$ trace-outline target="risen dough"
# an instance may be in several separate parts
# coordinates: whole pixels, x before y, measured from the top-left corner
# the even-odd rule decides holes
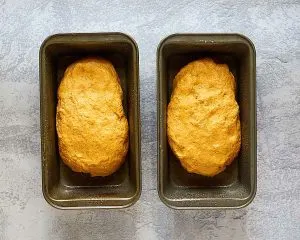
[[[227,64],[217,64],[211,59],[206,58],[191,62],[180,70],[173,82],[173,90],[167,113],[167,131],[169,144],[174,153],[180,161],[182,165],[188,172],[208,176],[213,176],[223,171],[234,159],[239,153],[241,141],[239,113],[239,108],[235,99],[236,85],[234,77],[229,70]]]
[[[122,103],[123,95],[118,76],[113,66],[109,61],[99,58],[87,58],[76,62],[68,67],[60,84],[58,91],[58,100],[56,122],[60,155],[62,159],[73,171],[78,172],[89,173],[93,176],[106,176],[113,173],[120,167],[124,160],[128,149],[128,123],[124,113]]]

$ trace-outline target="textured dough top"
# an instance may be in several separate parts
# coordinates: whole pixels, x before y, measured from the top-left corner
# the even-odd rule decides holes
[[[128,150],[128,123],[124,113],[122,103],[123,95],[118,76],[113,66],[109,61],[99,58],[87,58],[76,62],[68,67],[60,84],[58,91],[58,100],[56,122],[59,141],[59,149],[61,157],[66,164],[74,171],[79,172],[89,173],[93,176],[106,176],[111,174],[117,170],[123,162]]]
[[[240,147],[241,140],[240,131],[239,108],[235,98],[236,85],[235,80],[228,68],[227,64],[217,64],[211,59],[206,58],[192,62],[182,68],[173,81],[173,90],[167,113],[167,126],[168,140],[171,148],[183,166],[188,172],[195,173],[207,176],[213,176],[223,171],[233,160],[238,154]]]

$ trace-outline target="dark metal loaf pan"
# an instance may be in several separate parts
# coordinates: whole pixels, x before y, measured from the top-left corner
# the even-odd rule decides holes
[[[140,196],[141,190],[140,153],[140,126],[139,97],[138,48],[133,39],[126,35],[121,33],[82,33],[80,34],[59,34],[48,37],[43,43],[40,50],[40,97],[41,119],[42,185],[44,196],[48,203],[55,207],[64,209],[83,208],[120,208],[129,206],[136,202]],[[125,162],[119,170],[111,176],[105,177],[91,177],[86,174],[76,173],[72,171],[61,161],[58,149],[55,116],[56,116],[57,94],[57,89],[66,68],[73,62],[86,56],[101,56],[111,61],[116,69],[120,79],[124,95],[123,105],[129,122],[129,136],[130,140],[128,154]]]
[[[256,140],[256,73],[255,50],[254,46],[248,38],[238,34],[176,34],[167,37],[159,44],[157,55],[157,63],[158,77],[157,81],[158,101],[158,190],[160,198],[167,206],[178,209],[205,209],[228,208],[239,208],[248,205],[254,198],[256,191],[256,149],[257,145]],[[223,172],[212,178],[188,173],[181,165],[172,152],[168,144],[166,129],[166,113],[167,107],[172,91],[172,81],[180,69],[188,63],[202,57],[210,57],[219,62],[227,63],[237,82],[238,89],[237,96],[237,100],[240,108],[240,112],[242,143],[239,155],[235,161]]]

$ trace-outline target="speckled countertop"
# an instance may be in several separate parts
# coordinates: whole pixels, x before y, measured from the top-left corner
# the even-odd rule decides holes
[[[0,240],[55,239],[111,239],[220,239],[224,240],[235,239],[272,239],[300,239],[300,234],[300,39],[300,0],[268,1],[189,1],[109,1],[68,1],[0,0],[0,236]],[[139,201],[132,207],[120,210],[82,210],[64,211],[55,209],[48,205],[42,196],[41,185],[39,109],[39,94],[38,53],[41,42],[49,35],[60,32],[101,32],[103,31],[121,31],[129,34],[137,41],[140,52],[140,73],[141,95],[143,191]],[[239,210],[191,211],[176,211],[168,208],[159,200],[156,187],[156,48],[161,39],[174,32],[238,32],[246,35],[255,43],[257,54],[258,175],[258,187],[256,197],[251,205]]]

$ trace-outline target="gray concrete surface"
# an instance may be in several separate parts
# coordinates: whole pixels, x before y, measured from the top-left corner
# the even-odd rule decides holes
[[[144,239],[250,239],[254,240],[267,239],[300,239],[300,50],[300,0],[236,1],[191,1],[187,0],[175,1],[72,1],[44,0],[38,1],[0,0],[0,240],[55,239]],[[121,31],[129,34],[136,39],[140,50],[141,109],[142,123],[142,148],[143,190],[140,201],[132,207],[124,210],[108,210],[62,211],[50,207],[43,198],[41,190],[38,56],[39,46],[48,35],[60,32],[100,32],[102,31]],[[159,200],[156,189],[156,50],[159,40],[174,32],[237,32],[247,35],[255,43],[257,54],[258,165],[258,188],[257,195],[253,203],[244,209],[236,210],[201,211],[176,211],[168,208]]]

